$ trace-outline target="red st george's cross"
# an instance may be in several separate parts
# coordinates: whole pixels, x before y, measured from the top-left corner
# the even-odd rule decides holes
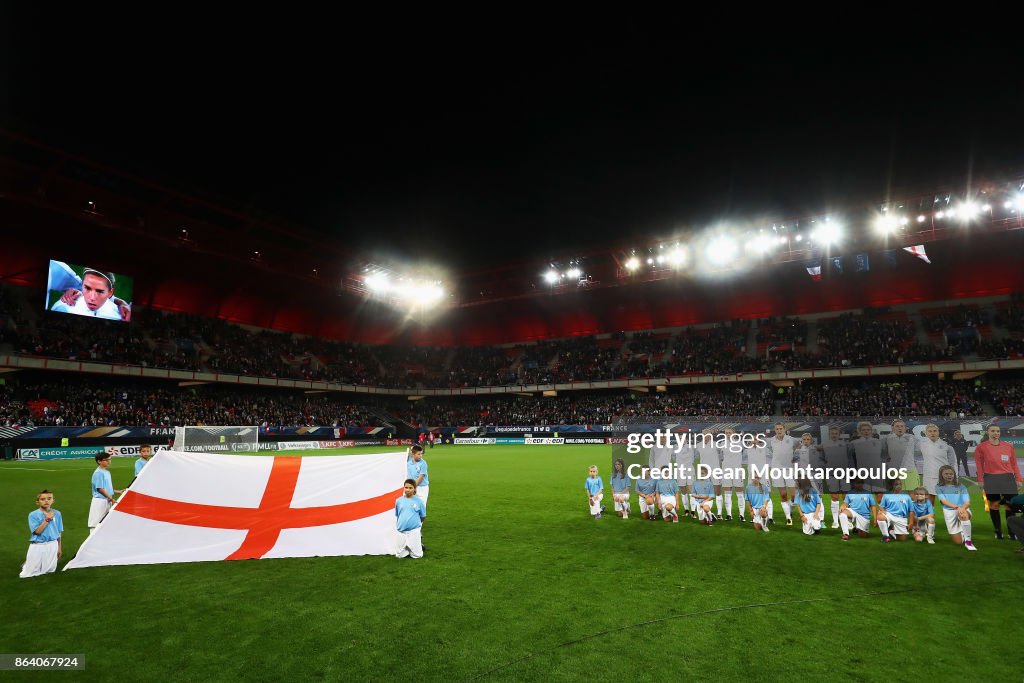
[[[337,505],[306,508],[291,508],[291,502],[297,483],[302,457],[274,456],[271,472],[259,508],[228,507],[180,502],[151,496],[129,490],[116,505],[116,511],[152,520],[184,525],[210,528],[248,530],[243,544],[225,560],[259,559],[272,549],[283,529],[330,525],[370,517],[393,509],[397,497],[404,492],[400,489],[368,499]]]

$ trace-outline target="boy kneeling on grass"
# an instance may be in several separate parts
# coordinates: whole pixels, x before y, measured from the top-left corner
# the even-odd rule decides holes
[[[851,531],[855,530],[858,536],[868,537],[871,519],[875,517],[877,508],[875,496],[864,489],[864,483],[863,479],[853,478],[851,482],[851,490],[845,496],[845,500],[841,503],[839,520],[842,533],[842,540],[849,540]]]
[[[701,476],[693,485],[691,496],[695,498],[697,502],[696,508],[699,522],[712,527],[716,518],[712,509],[716,501],[716,495],[714,486],[706,470],[700,469]]]
[[[890,492],[883,495],[878,507],[877,518],[877,523],[881,533],[883,542],[887,543],[893,540],[904,542],[908,539],[908,532],[909,520],[913,503],[909,495],[902,491],[902,480],[894,479],[889,482]]]
[[[755,529],[765,532],[769,532],[769,524],[772,517],[772,504],[770,487],[762,482],[759,476],[754,476],[746,488],[746,502],[749,507],[749,513]]]
[[[915,542],[926,540],[928,544],[934,544],[935,526],[934,506],[925,487],[916,487],[913,492],[913,502],[910,513],[910,522]]]
[[[814,535],[820,533],[824,515],[820,495],[814,488],[810,479],[806,478],[801,478],[796,481],[797,489],[794,499],[802,526],[802,532],[806,535]]]
[[[639,508],[643,519],[648,520],[652,520],[657,516],[656,493],[656,480],[650,476],[650,468],[644,467],[641,471],[641,476],[636,482],[636,488]]]

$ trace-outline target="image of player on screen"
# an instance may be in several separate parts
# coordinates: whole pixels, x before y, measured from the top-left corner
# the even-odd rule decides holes
[[[51,311],[129,322],[131,317],[131,304],[115,296],[116,276],[113,274],[86,267],[80,277],[70,266],[63,262],[51,260],[48,279],[48,293],[55,291],[62,293],[60,299],[50,307]]]

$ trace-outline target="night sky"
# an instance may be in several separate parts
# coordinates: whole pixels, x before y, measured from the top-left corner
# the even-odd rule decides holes
[[[1024,177],[1024,96],[1014,42],[983,32],[908,26],[898,32],[861,27],[847,39],[826,35],[741,35],[731,28],[615,17],[592,24],[433,16],[376,18],[336,16],[167,16],[169,8],[134,15],[64,14],[61,20],[7,9],[2,21],[1,126],[178,189],[258,213],[282,216],[371,254],[430,260],[461,268],[532,259],[728,220],[797,218],[837,206],[962,184],[970,177]]]

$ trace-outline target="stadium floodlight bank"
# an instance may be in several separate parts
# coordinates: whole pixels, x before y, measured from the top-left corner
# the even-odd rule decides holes
[[[188,452],[257,452],[259,448],[259,428],[255,426],[185,426],[176,428],[172,450]]]

